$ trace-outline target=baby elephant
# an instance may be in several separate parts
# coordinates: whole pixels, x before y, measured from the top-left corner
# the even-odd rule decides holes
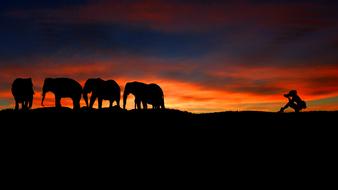
[[[33,99],[34,92],[33,87],[32,79],[30,78],[18,78],[13,81],[11,90],[15,100],[15,110],[18,110],[19,108],[19,103],[23,104],[22,105],[22,109],[29,109],[32,107]]]

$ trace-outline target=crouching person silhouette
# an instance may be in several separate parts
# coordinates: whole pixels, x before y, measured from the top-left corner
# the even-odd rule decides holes
[[[279,112],[285,112],[283,111],[289,107],[290,107],[296,111],[294,112],[298,112],[307,107],[306,104],[306,102],[301,99],[298,95],[296,90],[291,90],[288,94],[284,94],[284,97],[288,98],[289,101],[288,102],[285,106],[281,108]]]

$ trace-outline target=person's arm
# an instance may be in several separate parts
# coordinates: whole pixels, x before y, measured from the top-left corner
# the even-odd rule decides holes
[[[291,98],[289,94],[284,94],[284,97],[288,98],[289,101],[291,101]]]

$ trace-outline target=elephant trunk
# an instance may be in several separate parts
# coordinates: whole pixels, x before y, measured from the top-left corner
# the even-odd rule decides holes
[[[83,93],[83,97],[85,101],[87,108],[88,106],[88,94],[89,93],[85,92]]]
[[[46,92],[44,90],[42,96],[41,106],[45,107],[44,106],[44,104],[43,104],[45,97]]]
[[[126,107],[126,102],[128,94],[129,93],[124,92],[123,97],[123,109],[127,108]]]
[[[89,107],[88,99],[88,95],[92,90],[90,86],[91,82],[89,82],[93,80],[89,79],[85,84],[82,91],[83,93],[83,97],[85,101],[87,107]]]

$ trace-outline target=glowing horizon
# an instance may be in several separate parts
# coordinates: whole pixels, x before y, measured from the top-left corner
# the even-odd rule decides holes
[[[169,2],[164,0],[137,0],[116,2],[105,0],[77,0],[71,2],[67,1],[5,2],[0,9],[0,24],[2,28],[0,34],[0,109],[14,108],[14,100],[10,91],[14,78],[32,78],[35,92],[33,108],[41,107],[41,87],[45,77],[68,77],[76,80],[83,86],[86,79],[99,77],[105,80],[112,79],[120,85],[122,92],[126,82],[133,81],[159,84],[164,90],[166,107],[198,113],[207,112],[252,110],[257,111],[277,111],[287,100],[281,95],[295,88],[308,104],[306,111],[323,110],[338,110],[338,23],[337,2],[272,0],[254,1],[245,0],[224,2],[215,0],[206,1],[174,0]],[[46,106],[54,106],[53,95],[49,93],[46,98]],[[64,99],[62,106],[72,107],[69,99]],[[132,95],[129,95],[128,109],[132,108]],[[81,107],[86,104],[81,99]]]
[[[184,80],[171,79],[167,76],[145,75],[134,75],[126,78],[123,73],[120,77],[117,73],[111,75],[111,70],[119,68],[124,70],[120,65],[109,62],[105,62],[88,64],[83,63],[78,65],[63,63],[62,70],[56,70],[61,64],[57,64],[53,67],[44,68],[43,64],[36,63],[34,67],[20,69],[8,67],[4,69],[8,76],[7,81],[12,81],[15,75],[22,77],[32,77],[34,85],[35,92],[33,108],[39,108],[41,100],[41,90],[43,81],[45,77],[67,77],[75,79],[83,86],[86,79],[100,77],[106,80],[111,79],[117,81],[121,88],[121,97],[126,82],[133,81],[139,81],[147,83],[157,83],[164,89],[166,108],[178,109],[198,113],[207,112],[252,110],[255,111],[277,111],[286,101],[282,94],[295,87],[293,83],[287,83],[283,84],[283,80],[277,78],[284,75],[286,79],[292,79],[292,75],[289,70],[265,67],[249,68],[230,68],[223,70],[212,72],[214,77],[219,77],[230,76],[234,79],[239,78],[234,84],[229,83],[223,85],[229,87],[217,86],[210,86],[206,83],[188,82]],[[315,84],[307,84],[307,76],[312,76],[313,72],[318,72],[316,68],[310,68],[308,69],[294,69],[293,73],[298,75],[302,73],[304,79],[298,79],[297,86],[301,96],[308,102],[309,107],[308,111],[319,110],[337,110],[338,106],[332,106],[331,102],[325,104],[328,98],[338,99],[338,93],[333,93],[315,94],[319,91],[332,90],[319,87],[315,89],[309,88]],[[276,77],[279,81],[271,86],[272,87],[260,85],[263,90],[257,89],[250,92],[242,92],[242,90],[233,90],[242,86],[250,86],[250,79],[251,75],[256,75],[256,79],[274,81]],[[7,108],[14,108],[14,100],[10,91],[10,85],[9,83],[6,90],[0,92],[2,99],[8,102]],[[322,66],[321,70],[323,77],[331,77],[338,76],[338,70],[331,67],[323,68]],[[51,93],[47,93],[45,104],[48,107],[54,106],[54,95]],[[68,107],[72,107],[71,99],[62,99],[63,106]],[[131,94],[128,98],[127,108],[132,109],[133,105],[132,101],[133,96]],[[273,94],[263,89],[276,88],[280,91]],[[173,71],[179,68],[169,66],[166,71],[170,70],[170,67]],[[152,67],[152,72],[158,73],[159,71]],[[107,107],[109,102],[105,101],[103,105]],[[338,86],[334,86],[333,92],[337,90]],[[80,105],[85,106],[83,98]],[[140,58],[137,58],[140,68]],[[148,59],[145,64],[151,64]],[[92,72],[97,71],[100,75]],[[97,108],[97,103],[93,106]]]

